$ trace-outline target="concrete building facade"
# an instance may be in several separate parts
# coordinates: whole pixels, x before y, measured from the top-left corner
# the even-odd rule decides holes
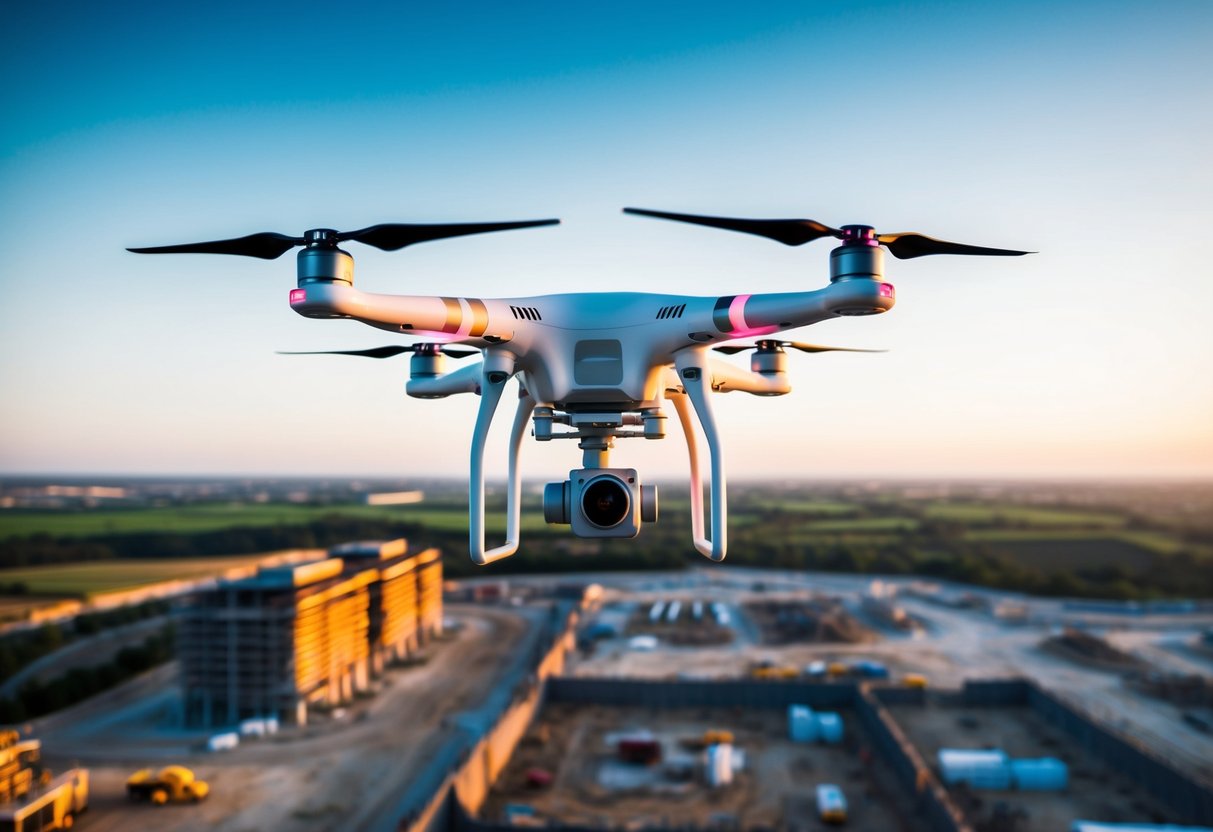
[[[405,540],[336,546],[325,560],[260,569],[256,576],[224,583],[201,594],[179,615],[178,644],[186,724],[204,726],[233,726],[246,719],[273,717],[292,724],[306,724],[310,708],[339,706],[369,688],[371,680],[392,662],[407,658],[443,629],[441,554],[433,548],[411,556]]]

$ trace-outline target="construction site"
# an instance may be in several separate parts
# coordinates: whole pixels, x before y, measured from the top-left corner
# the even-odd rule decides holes
[[[163,830],[364,828],[418,832],[493,832],[536,825],[567,830],[822,829],[841,821],[856,829],[998,832],[1067,829],[1076,821],[1213,824],[1213,797],[1203,734],[1170,714],[1171,705],[1114,712],[1119,703],[1178,701],[1190,688],[1150,675],[1166,667],[1126,636],[1108,639],[1077,627],[1008,625],[978,609],[939,609],[881,595],[920,623],[906,629],[864,607],[866,582],[836,577],[801,591],[747,578],[721,583],[678,577],[622,577],[615,586],[574,585],[565,578],[472,582],[446,589],[469,602],[444,606],[438,553],[411,555],[401,541],[338,547],[314,561],[220,585],[184,615],[198,619],[190,647],[214,675],[208,686],[191,687],[187,656],[128,685],[35,725],[56,772],[84,763],[87,828],[101,832],[153,825]],[[260,656],[273,672],[233,679],[222,665]],[[1082,696],[1067,696],[1023,674],[998,670],[1038,667]],[[1125,678],[1107,662],[1113,649],[1134,658],[1141,676]],[[181,718],[191,689],[196,697],[191,724]],[[1114,713],[1150,720],[1147,729]]]
[[[596,828],[694,826],[700,828],[787,828],[802,818],[801,828],[818,828],[813,788],[820,783],[837,783],[849,795],[849,821],[860,829],[911,829],[902,820],[912,809],[911,795],[898,787],[893,773],[872,750],[871,743],[851,715],[840,716],[840,733],[829,741],[795,741],[789,737],[787,718],[781,711],[715,708],[663,711],[642,707],[613,707],[555,702],[547,706],[524,737],[479,816],[508,823],[544,821]],[[729,757],[724,772],[714,763],[722,753]]]

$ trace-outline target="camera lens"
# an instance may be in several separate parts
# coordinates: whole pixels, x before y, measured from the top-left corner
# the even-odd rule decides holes
[[[585,518],[593,525],[599,528],[610,528],[618,525],[627,517],[630,509],[630,492],[626,485],[615,477],[603,476],[593,480],[587,485],[582,493],[581,506]]]

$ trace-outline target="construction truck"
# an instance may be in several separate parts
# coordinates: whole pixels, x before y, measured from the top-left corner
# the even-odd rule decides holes
[[[133,801],[147,801],[155,805],[163,805],[169,802],[199,802],[209,794],[209,785],[204,781],[196,779],[193,771],[181,765],[171,765],[161,769],[157,774],[150,769],[142,769],[131,776],[127,781],[126,786],[128,798]]]

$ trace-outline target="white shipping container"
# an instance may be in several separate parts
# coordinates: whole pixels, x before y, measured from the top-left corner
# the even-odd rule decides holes
[[[788,710],[788,722],[789,738],[794,742],[815,742],[818,738],[818,722],[811,708],[803,705],[791,705]]]
[[[235,749],[239,744],[239,735],[234,732],[227,732],[214,735],[209,738],[207,742],[207,749],[212,752]]]
[[[1017,789],[1032,791],[1063,791],[1068,785],[1068,768],[1064,762],[1055,758],[1040,758],[1038,759],[1012,759],[1010,763],[1013,782]]]
[[[841,744],[843,737],[843,725],[840,715],[834,712],[818,712],[816,716],[818,737],[821,742],[828,744]]]
[[[258,737],[262,737],[266,735],[267,731],[264,720],[260,719],[249,719],[242,721],[239,725],[239,734],[244,737],[254,736]]]
[[[672,624],[676,621],[681,610],[681,602],[677,600],[673,600],[669,605],[667,613],[667,621]]]

